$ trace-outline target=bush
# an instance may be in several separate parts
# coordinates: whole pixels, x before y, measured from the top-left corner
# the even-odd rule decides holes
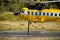
[[[3,15],[0,15],[0,21],[4,21],[7,20],[7,17]]]
[[[17,16],[15,16],[11,14],[0,14],[0,21],[20,21],[20,18]]]
[[[16,11],[20,10],[20,5],[16,3],[17,4],[11,4],[9,7],[9,11]]]

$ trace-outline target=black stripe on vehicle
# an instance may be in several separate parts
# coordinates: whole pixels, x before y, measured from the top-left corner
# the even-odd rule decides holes
[[[59,15],[60,17],[60,12]]]
[[[53,16],[53,13],[51,13],[50,16]]]
[[[49,13],[47,13],[47,16],[49,16]]]
[[[28,15],[30,15],[30,12],[28,10]]]
[[[31,16],[32,15],[35,13],[31,12]]]
[[[57,16],[57,13],[55,13],[55,16]]]
[[[43,16],[45,16],[45,12],[43,12]]]
[[[36,13],[35,11],[35,15],[38,15],[37,11]]]
[[[39,12],[39,15],[41,15],[41,12]]]

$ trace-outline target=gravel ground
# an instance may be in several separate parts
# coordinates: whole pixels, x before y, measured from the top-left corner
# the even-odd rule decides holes
[[[8,37],[0,36],[0,40],[60,40],[60,37]]]

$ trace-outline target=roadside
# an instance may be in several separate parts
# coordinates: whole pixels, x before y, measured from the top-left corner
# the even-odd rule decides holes
[[[19,30],[27,30],[28,28],[28,21],[20,18],[20,16],[17,16],[13,15],[13,12],[2,12],[4,13],[0,13],[0,31],[4,30],[2,31],[9,30],[7,31],[16,30],[14,31]],[[31,24],[29,26],[30,30],[41,30],[39,31],[43,30],[46,31],[44,30],[49,31],[60,31],[60,22],[45,22],[43,23],[39,22],[33,23],[35,22],[31,22]]]
[[[0,40],[60,40],[60,37],[6,37],[2,36],[1,35]]]
[[[7,30],[11,31],[9,30],[16,30],[14,31],[19,30],[27,30],[28,28],[28,21],[14,21],[16,22],[10,21],[0,21],[0,30],[5,30],[3,31]],[[31,22],[31,24],[29,26],[30,30],[40,30],[41,31],[43,30],[46,31],[44,30],[49,31],[60,31],[60,23],[58,22],[46,22],[42,23],[38,22],[37,23]]]

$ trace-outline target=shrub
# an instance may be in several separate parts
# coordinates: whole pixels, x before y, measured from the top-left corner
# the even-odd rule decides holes
[[[3,15],[0,15],[0,21],[4,21],[7,20],[7,17]]]
[[[0,14],[0,21],[20,21],[20,18],[17,16],[12,15],[14,14]]]

